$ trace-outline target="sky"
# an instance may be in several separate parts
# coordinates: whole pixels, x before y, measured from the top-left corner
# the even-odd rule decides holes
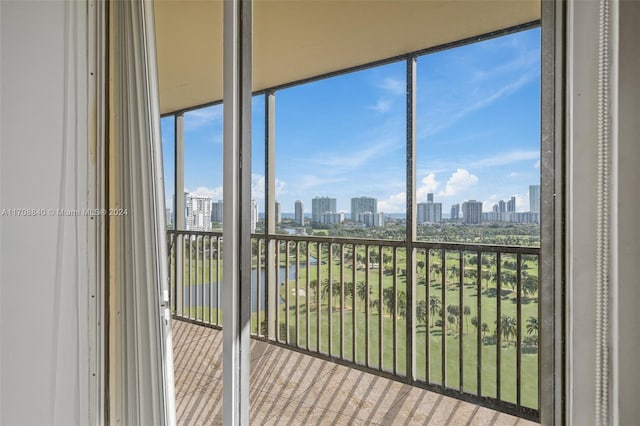
[[[425,202],[427,193],[434,193],[434,202],[442,202],[445,216],[452,205],[472,199],[483,201],[483,211],[489,211],[496,202],[516,196],[517,211],[529,211],[528,185],[540,184],[540,30],[537,28],[419,57],[417,62],[416,153],[417,202]],[[307,214],[311,212],[311,199],[317,196],[336,197],[338,210],[349,214],[351,197],[368,196],[378,198],[378,212],[401,213],[405,211],[406,187],[406,63],[402,61],[276,91],[276,198],[281,204],[281,212],[293,212],[295,200],[303,200]],[[222,107],[219,105],[185,113],[185,190],[222,200]],[[264,96],[253,98],[252,129],[252,194],[262,212],[264,204]],[[163,148],[167,207],[171,204],[174,182],[173,117],[162,119]]]

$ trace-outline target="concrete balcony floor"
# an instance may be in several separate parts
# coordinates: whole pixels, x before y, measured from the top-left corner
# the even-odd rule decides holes
[[[398,424],[437,425],[536,425],[536,423],[381,377],[309,356],[274,345],[251,340],[250,419],[252,425],[369,425],[394,425]],[[209,425],[222,423],[222,331],[181,321],[173,320],[173,335],[177,418],[179,425]]]

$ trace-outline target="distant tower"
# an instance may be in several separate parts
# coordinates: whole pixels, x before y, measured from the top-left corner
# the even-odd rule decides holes
[[[304,206],[302,201],[298,200],[295,203],[295,223],[300,226],[304,226]]]
[[[442,203],[433,203],[433,194],[428,192],[427,197],[427,203],[417,203],[417,223],[440,223],[442,220]]]
[[[211,221],[213,222],[217,222],[222,223],[223,219],[223,203],[222,199],[212,203],[211,214]]]
[[[280,203],[276,201],[275,204],[275,223],[277,224],[281,224],[281,208]]]
[[[540,185],[529,185],[529,192],[530,212],[540,214]]]
[[[507,200],[507,212],[515,212],[516,210],[516,200],[515,196],[512,196],[508,202]]]
[[[451,211],[450,218],[453,219],[460,219],[460,204],[453,204],[451,207]]]
[[[356,221],[359,214],[368,212],[373,214],[377,214],[377,199],[363,196],[364,197],[359,197],[351,198],[351,220]]]
[[[251,233],[257,232],[256,231],[257,225],[258,213],[257,204],[255,199],[251,199],[251,206],[250,210],[251,214]]]
[[[336,213],[336,199],[327,197],[316,197],[312,199],[312,222],[317,223],[322,223],[322,215],[326,213]]]
[[[480,224],[482,220],[482,202],[474,200],[470,200],[463,203],[462,208],[464,223],[471,224]]]

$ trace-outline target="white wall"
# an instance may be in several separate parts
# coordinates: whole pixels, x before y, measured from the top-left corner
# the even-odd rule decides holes
[[[91,320],[95,314],[94,270],[95,245],[92,241],[96,219],[87,217],[58,217],[48,209],[96,207],[87,200],[94,195],[91,174],[95,167],[95,145],[90,146],[88,122],[90,114],[95,112],[88,99],[91,77],[87,57],[89,3],[80,1],[1,1],[0,6],[1,23],[0,72],[0,209],[45,209],[45,216],[35,217],[0,216],[0,425],[39,424],[90,424],[90,400],[95,394],[95,353],[90,352],[90,340],[96,338]]]

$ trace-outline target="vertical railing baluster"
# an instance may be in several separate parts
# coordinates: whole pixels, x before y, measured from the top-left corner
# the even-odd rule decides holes
[[[482,273],[481,251],[476,251],[477,263],[477,278],[476,276],[477,284],[477,328],[476,326],[477,352],[477,395],[482,395],[481,391],[482,367],[482,308],[481,304],[482,298],[482,285],[481,281],[482,277],[481,271]]]
[[[369,368],[370,359],[370,334],[369,330],[370,312],[370,285],[369,262],[370,248],[368,244],[365,247],[365,284],[366,288],[365,309],[365,365]]]
[[[496,286],[497,296],[496,294],[497,309],[496,313],[497,319],[497,324],[496,333],[497,337],[496,370],[496,399],[501,400],[501,360],[502,326],[501,303],[501,297],[502,293],[501,288],[501,252],[496,252]]]
[[[216,239],[216,306],[216,324],[221,325],[221,278],[222,280],[221,267],[221,237],[217,236]]]
[[[426,308],[428,311],[425,324],[426,331],[425,332],[425,379],[427,383],[431,383],[430,372],[430,352],[431,322],[430,303],[431,271],[431,250],[427,248],[425,251],[425,278],[426,282],[425,285],[425,300]]]
[[[214,279],[213,272],[213,263],[212,259],[213,249],[213,236],[208,236],[208,264],[209,268],[208,291],[209,298],[208,303],[208,308],[209,314],[208,319],[208,323],[211,324],[213,323],[213,309],[214,305],[213,300],[213,283]]]
[[[344,359],[344,332],[345,332],[344,328],[345,294],[345,270],[344,266],[345,260],[345,254],[344,252],[345,244],[341,242],[340,247],[340,309],[340,359]]]
[[[516,322],[517,326],[516,335],[516,404],[519,408],[521,405],[521,369],[522,337],[521,333],[522,323],[521,307],[522,303],[521,298],[522,286],[521,279],[522,267],[521,269],[522,257],[521,253],[517,253],[516,280]]]
[[[328,281],[327,308],[328,336],[328,354],[333,356],[333,347],[332,343],[333,331],[332,306],[333,300],[333,244],[329,242],[328,249]]]
[[[396,375],[398,370],[397,359],[397,347],[398,349],[397,340],[397,277],[398,273],[397,254],[397,247],[393,246],[393,263],[394,267],[392,285],[392,314],[393,346],[393,374]],[[383,304],[382,295],[379,295],[381,305]]]
[[[290,345],[290,291],[289,284],[290,272],[289,274],[290,266],[290,255],[289,251],[290,245],[288,240],[284,240],[285,250],[285,259],[284,280],[285,302],[285,342]]]
[[[300,302],[299,292],[300,262],[300,252],[299,241],[294,242],[296,252],[295,253],[295,317],[295,346],[299,348],[300,346],[300,312],[299,308]]]
[[[311,296],[310,289],[310,272],[311,264],[310,260],[311,254],[310,248],[311,244],[308,240],[305,245],[306,247],[306,282],[305,305],[306,327],[305,346],[306,350],[309,350],[310,336],[310,300]]]
[[[316,342],[316,350],[321,354],[321,288],[321,276],[322,254],[322,249],[321,242],[317,242],[317,274],[316,297],[316,318],[317,322],[316,325],[317,329]]]
[[[200,256],[201,260],[201,283],[199,284],[200,294],[199,308],[201,312],[200,316],[202,322],[205,322],[204,304],[204,300],[205,276],[205,256],[204,258],[205,244],[204,235],[201,235],[200,238],[201,244],[197,244],[197,249],[202,251]]]
[[[281,282],[280,259],[281,245],[281,241],[276,239],[275,242],[276,251],[275,256],[275,274],[276,278],[275,289],[276,289],[273,295],[275,298],[275,307],[276,337],[276,341],[280,342],[282,340],[281,331],[280,316]]]
[[[383,341],[383,316],[381,299],[383,292],[383,274],[384,270],[383,255],[383,246],[379,244],[378,249],[379,280],[378,287],[378,368],[381,372],[383,369],[383,354],[384,350]]]
[[[262,334],[261,319],[261,311],[262,293],[261,289],[263,284],[262,273],[262,252],[263,242],[262,238],[257,238],[256,273],[256,314],[255,312],[257,325],[256,328],[257,332],[255,333],[259,336],[263,335]]]
[[[357,285],[356,281],[357,277],[357,269],[356,265],[357,259],[357,252],[356,245],[355,242],[352,246],[352,279],[353,283],[352,302],[352,354],[353,362],[357,364],[357,301],[358,297],[357,292]]]
[[[441,341],[441,358],[442,380],[443,389],[447,384],[446,375],[447,369],[446,346],[446,323],[447,325],[446,315],[446,249],[441,249],[441,266],[440,270],[441,274],[441,321],[442,325],[441,328],[442,332]]]
[[[458,348],[459,356],[459,390],[462,392],[464,384],[463,379],[463,362],[464,358],[463,353],[463,335],[465,331],[463,327],[464,303],[464,258],[464,251],[458,251],[459,259],[459,316],[458,320],[459,342],[459,350]]]

